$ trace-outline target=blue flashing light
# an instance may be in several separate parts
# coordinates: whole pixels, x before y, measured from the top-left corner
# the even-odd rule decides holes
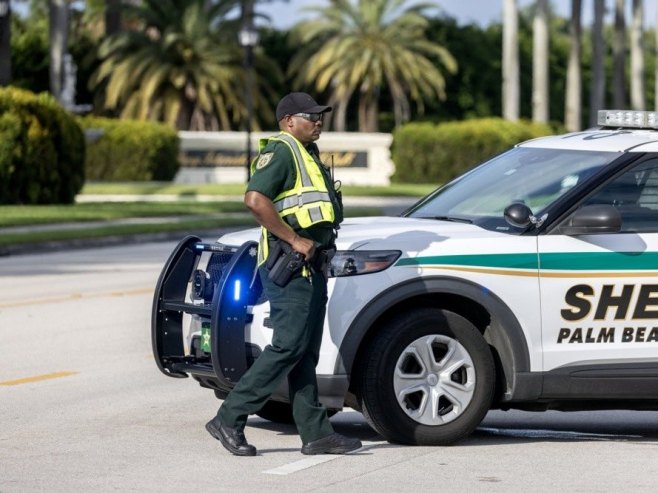
[[[241,282],[239,279],[234,281],[234,299],[235,301],[239,301],[240,299],[240,294]]]

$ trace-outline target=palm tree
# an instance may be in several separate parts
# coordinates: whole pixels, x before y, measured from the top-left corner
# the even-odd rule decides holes
[[[631,108],[637,110],[644,110],[646,105],[645,100],[644,70],[643,37],[643,4],[642,0],[633,0],[632,5],[632,18],[630,38],[631,72],[630,76],[631,90]]]
[[[69,15],[69,9],[68,0],[48,0],[49,14],[49,44],[50,74],[50,90],[57,100],[61,98],[64,82],[64,57],[67,51],[68,43]]]
[[[625,0],[615,0],[615,16],[613,46],[613,104],[615,108],[622,109],[626,108],[625,83],[625,26],[625,16],[624,14]]]
[[[502,79],[503,90],[502,93],[503,115],[504,119],[515,121],[519,119],[520,93],[520,79],[519,58],[518,35],[518,9],[516,0],[503,0],[503,32]]]
[[[290,74],[296,74],[295,83],[299,86],[313,86],[319,92],[329,91],[329,101],[337,108],[334,117],[336,131],[344,130],[348,103],[354,94],[358,94],[358,111],[359,131],[378,131],[378,126],[381,91],[387,89],[392,99],[396,125],[408,120],[411,114],[410,99],[415,103],[420,114],[424,109],[424,99],[445,99],[445,80],[434,59],[446,70],[453,73],[456,69],[456,61],[445,48],[428,40],[424,34],[429,23],[422,13],[432,4],[417,4],[402,10],[403,0],[333,0],[328,7],[318,7],[306,9],[318,14],[317,18],[299,23],[293,30],[293,39],[301,48],[290,63]]]
[[[533,81],[532,104],[533,120],[539,122],[547,122],[549,118],[549,65],[548,0],[538,0],[533,23]]]
[[[565,102],[565,125],[568,131],[579,131],[581,127],[581,79],[580,62],[582,49],[581,36],[581,0],[572,0],[571,18],[570,27],[570,50],[568,62]]]
[[[594,20],[592,30],[592,69],[590,99],[590,126],[596,125],[598,110],[603,109],[605,105],[605,80],[603,59],[604,55],[603,20],[605,9],[605,0],[594,0]]]
[[[11,80],[11,49],[10,45],[11,35],[10,31],[11,21],[11,8],[9,0],[0,0],[0,86],[5,86],[9,84]]]
[[[125,31],[110,37],[100,45],[99,54],[102,61],[91,80],[91,85],[103,90],[102,108],[117,111],[124,117],[164,121],[179,129],[230,129],[233,123],[241,122],[246,113],[244,94],[245,76],[235,30],[226,22],[226,15],[235,5],[235,1],[226,0],[210,5],[204,0],[144,0],[140,6],[125,6],[125,13],[142,22],[144,26],[138,31]],[[255,107],[262,106],[266,117],[269,110],[268,96],[274,97],[262,77],[263,86],[255,93]],[[272,78],[277,76],[277,69],[270,64],[265,67]],[[268,62],[257,59],[257,67]]]

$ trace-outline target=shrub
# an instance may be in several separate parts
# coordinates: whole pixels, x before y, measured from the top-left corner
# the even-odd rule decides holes
[[[70,114],[65,111],[51,95],[44,93],[37,95],[25,90],[9,87],[0,89],[0,204],[37,204],[72,203],[84,182],[84,165],[85,147],[84,136],[81,129]]]
[[[87,155],[87,176],[88,180],[107,181],[169,181],[173,179],[179,168],[178,156],[179,150],[179,143],[176,131],[163,124],[130,120],[122,120],[94,117],[79,118],[80,123],[88,132]],[[98,136],[93,134],[98,130]]]
[[[512,122],[498,118],[486,118],[437,124],[429,123],[410,123],[395,129],[392,147],[392,158],[397,168],[391,180],[397,182],[420,183],[445,183],[475,165],[525,140],[553,133],[551,126],[524,121]]]

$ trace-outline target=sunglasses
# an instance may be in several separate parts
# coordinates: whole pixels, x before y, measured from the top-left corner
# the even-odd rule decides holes
[[[297,113],[290,116],[296,116],[301,117],[311,122],[314,122],[323,121],[324,115],[324,113]]]

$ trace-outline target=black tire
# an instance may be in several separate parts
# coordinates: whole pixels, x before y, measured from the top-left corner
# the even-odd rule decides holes
[[[386,323],[369,344],[356,369],[357,391],[364,416],[371,426],[389,441],[414,445],[450,445],[471,434],[485,416],[491,405],[494,393],[495,371],[493,356],[486,342],[474,325],[464,318],[447,310],[424,308],[399,315]]]
[[[271,400],[267,402],[256,414],[260,417],[275,423],[288,424],[294,424],[294,421],[292,411],[290,404]]]
[[[217,399],[222,400],[224,400],[228,394],[228,392],[221,390],[216,389],[215,388],[214,393]]]
[[[257,414],[261,418],[277,423],[288,424],[294,424],[291,406],[287,403],[277,401],[269,400],[265,404]],[[215,395],[218,399],[223,400],[227,397],[228,392],[220,390],[215,390]]]
[[[290,404],[277,401],[269,400],[257,414],[260,417],[275,423],[288,424],[294,424],[294,420]],[[327,412],[329,418],[334,415],[339,411],[328,409]]]

